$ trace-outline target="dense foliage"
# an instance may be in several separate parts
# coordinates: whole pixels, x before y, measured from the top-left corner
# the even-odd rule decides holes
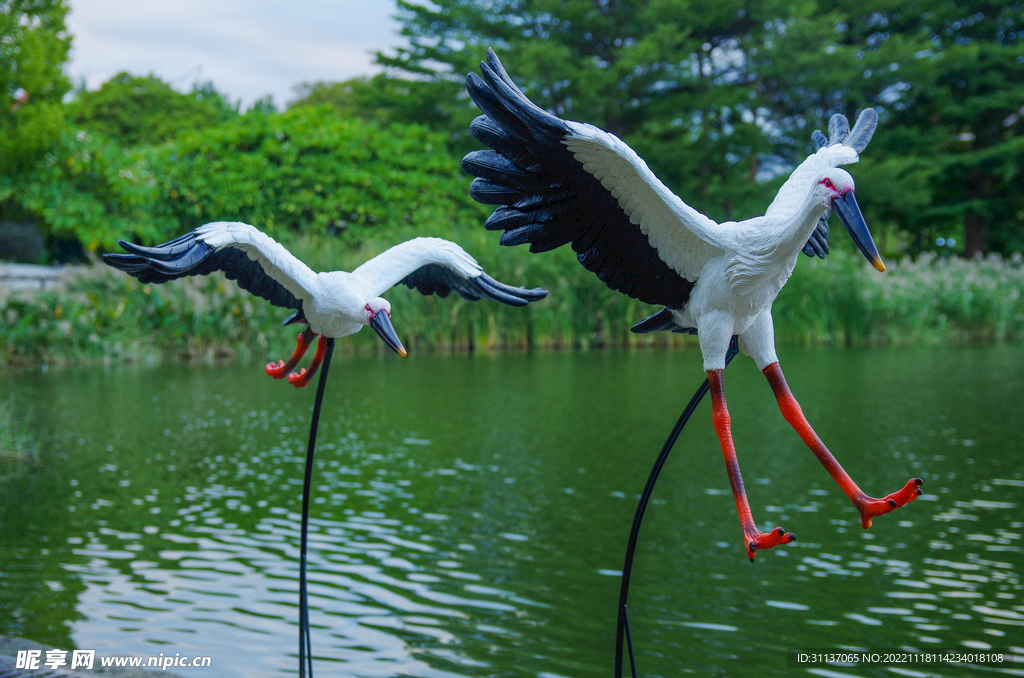
[[[879,109],[883,123],[855,173],[866,213],[887,255],[929,251],[938,237],[954,237],[967,255],[992,250],[1008,254],[1024,246],[1024,111],[1023,3],[972,0],[837,2],[649,0],[445,0],[397,3],[407,44],[377,58],[389,71],[374,78],[300,84],[292,110],[277,114],[269,98],[244,115],[208,82],[181,94],[155,78],[119,74],[96,91],[80,91],[68,105],[59,103],[69,84],[59,69],[71,40],[62,26],[67,7],[62,0],[24,0],[3,5],[0,78],[12,105],[0,109],[0,217],[34,220],[50,238],[76,238],[88,249],[111,246],[114,234],[127,231],[152,240],[210,218],[244,218],[268,228],[335,230],[368,223],[380,228],[408,219],[477,219],[456,185],[458,157],[478,144],[465,131],[476,111],[465,96],[463,78],[493,45],[530,96],[559,115],[595,123],[627,139],[669,185],[689,202],[720,221],[761,214],[787,170],[809,150],[809,130],[823,126],[834,111],[853,117],[864,105]],[[401,204],[420,190],[436,190],[435,200]],[[396,172],[425,172],[405,181]],[[426,138],[424,124],[443,136]],[[451,197],[451,210],[434,209]],[[365,150],[352,142],[363,133]]]
[[[116,75],[95,91],[81,90],[69,106],[69,117],[74,126],[98,133],[127,147],[149,144],[158,144],[172,139],[185,131],[205,128],[226,122],[238,115],[237,105],[233,105],[209,83],[196,84],[188,94],[180,93],[154,76],[138,77],[123,72]]]
[[[357,243],[362,231],[391,231],[412,223],[428,230],[436,224],[447,230],[454,221],[479,223],[485,212],[469,199],[462,173],[446,151],[444,137],[420,127],[345,119],[329,106],[303,106],[281,113],[250,112],[214,126],[178,134],[174,140],[158,145],[125,147],[98,132],[68,131],[30,170],[11,178],[11,202],[45,220],[50,236],[75,237],[91,252],[115,250],[118,238],[133,237],[149,243],[166,240],[209,220],[243,220],[277,236],[287,232],[346,234],[346,242]]]
[[[132,233],[141,233],[151,242],[178,228],[177,224],[158,215],[164,211],[159,205],[162,197],[150,163],[160,151],[152,147],[126,148],[98,134],[66,130],[57,143],[30,169],[15,176],[10,183],[11,191],[7,206],[32,215],[43,222],[50,240],[74,240],[93,252],[117,243],[117,238]]]
[[[769,179],[792,166],[810,149],[808,130],[823,126],[833,112],[852,118],[860,107],[873,106],[883,117],[877,136],[855,172],[858,183],[873,190],[863,206],[872,223],[904,232],[902,248],[913,253],[929,247],[936,236],[957,236],[967,255],[991,249],[1009,254],[1024,243],[1024,37],[1024,3],[980,0],[833,0],[769,1],[615,0],[597,3],[586,0],[438,0],[428,3],[399,0],[400,15],[409,44],[377,59],[395,73],[433,83],[446,110],[444,115],[426,98],[416,118],[447,125],[460,150],[465,143],[466,103],[461,80],[492,46],[523,88],[541,105],[563,116],[600,125],[631,143],[671,188],[716,219],[741,219],[761,213],[777,185]]]
[[[873,106],[883,119],[873,141],[853,171],[866,215],[886,260],[899,265],[876,279],[839,230],[828,262],[801,262],[776,307],[782,340],[868,341],[1020,336],[1021,265],[1008,255],[1024,247],[1024,39],[1024,4],[970,0],[768,1],[732,0],[435,0],[430,3],[398,0],[406,45],[378,58],[388,71],[372,78],[302,84],[290,108],[279,112],[268,96],[244,114],[209,82],[179,93],[153,76],[118,75],[94,91],[74,91],[61,69],[72,41],[64,27],[66,0],[0,0],[0,222],[34,223],[45,234],[51,258],[63,243],[73,243],[83,258],[115,249],[118,237],[156,244],[210,220],[244,220],[293,247],[318,271],[349,267],[410,236],[433,235],[458,240],[500,280],[548,288],[551,297],[527,310],[422,297],[403,289],[392,292],[411,346],[635,345],[688,338],[630,336],[628,326],[653,310],[612,292],[580,270],[568,248],[541,256],[496,246],[496,236],[480,227],[489,210],[471,201],[458,160],[479,145],[466,131],[477,112],[464,92],[464,77],[493,46],[522,87],[541,105],[565,117],[595,123],[627,139],[674,191],[718,220],[762,214],[788,170],[810,150],[810,130],[825,127],[830,114]],[[287,351],[291,332],[271,332],[275,310],[209,278],[151,289],[98,270],[78,278],[74,292],[0,299],[0,361],[107,355],[142,358],[149,352]],[[928,258],[938,237],[970,253],[996,251],[1005,257],[985,262]],[[201,314],[214,303],[216,319]]]
[[[59,136],[64,122],[62,99],[72,86],[62,69],[71,45],[71,37],[66,33],[64,21],[69,9],[65,0],[0,0],[0,202],[4,199],[4,179],[35,161]]]
[[[289,231],[313,234],[355,234],[355,243],[371,230],[391,231],[411,223],[429,230],[432,225],[479,219],[481,213],[467,196],[465,179],[446,151],[443,136],[412,125],[388,125],[341,117],[331,106],[301,106],[279,114],[252,112],[221,126],[183,135],[162,149],[161,202],[179,224],[190,226],[213,220],[243,220],[276,234]]]

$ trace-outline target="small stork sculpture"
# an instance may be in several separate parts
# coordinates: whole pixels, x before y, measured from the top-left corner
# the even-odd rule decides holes
[[[322,369],[313,408],[304,473],[300,545],[299,678],[313,675],[306,577],[307,546],[312,466],[320,411],[335,339],[353,334],[368,324],[390,348],[403,357],[407,354],[391,323],[391,304],[379,296],[397,284],[445,297],[453,291],[472,301],[486,298],[513,306],[522,306],[547,296],[545,289],[514,288],[490,278],[473,258],[457,244],[438,238],[416,238],[395,246],[349,272],[340,271],[316,273],[269,236],[250,225],[238,222],[212,222],[154,248],[118,241],[127,254],[104,254],[102,261],[146,283],[161,283],[187,276],[206,275],[219,270],[245,290],[278,306],[294,311],[281,324],[303,323],[309,326],[299,334],[297,348],[288,362],[268,363],[265,372],[276,379],[286,377],[296,387],[306,386],[318,368]],[[317,350],[309,368],[291,372],[317,336]]]
[[[453,290],[472,302],[484,298],[519,307],[547,296],[546,290],[514,288],[492,279],[458,244],[438,238],[415,238],[391,248],[350,272],[339,271],[315,273],[279,243],[249,224],[238,222],[212,222],[162,245],[149,247],[118,241],[127,254],[103,254],[104,262],[146,283],[161,283],[187,276],[206,275],[219,270],[244,289],[276,306],[294,310],[281,324],[303,323],[309,327],[299,334],[297,347],[290,360],[267,364],[266,373],[277,379],[285,378],[297,388],[307,385],[323,361],[328,340],[350,335],[369,325],[391,349],[403,357],[407,355],[391,323],[391,304],[379,296],[397,284],[445,297]],[[318,335],[317,351],[309,368],[291,372]]]
[[[631,148],[615,136],[588,124],[562,120],[533,104],[508,76],[492,49],[481,66],[482,78],[474,73],[467,75],[468,93],[484,114],[471,122],[471,134],[493,150],[472,152],[463,158],[463,170],[475,176],[470,193],[479,202],[499,206],[484,224],[488,229],[504,231],[499,242],[508,246],[529,243],[531,252],[543,252],[570,243],[580,263],[612,289],[664,309],[636,324],[631,330],[641,333],[663,330],[697,333],[712,396],[714,425],[722,449],[741,524],[746,554],[752,562],[757,551],[793,541],[795,536],[779,527],[764,533],[757,528],[749,506],[733,443],[723,381],[727,350],[733,336],[767,377],[783,414],[860,512],[862,527],[869,528],[874,518],[904,505],[919,496],[921,479],[910,479],[903,488],[880,499],[870,497],[855,484],[811,428],[786,383],[775,352],[771,305],[793,271],[800,252],[823,257],[828,252],[828,210],[837,212],[860,251],[879,272],[885,269],[855,197],[852,176],[836,166],[856,162],[875,130],[878,115],[870,108],[862,111],[852,132],[844,115],[833,116],[828,140],[818,131],[813,138],[818,149],[794,170],[763,217],[719,224],[689,206],[666,188]]]

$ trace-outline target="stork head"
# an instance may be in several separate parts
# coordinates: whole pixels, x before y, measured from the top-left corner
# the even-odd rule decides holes
[[[387,300],[379,297],[369,300],[364,307],[367,323],[381,338],[389,347],[404,358],[408,354],[397,336],[391,322],[391,305]]]
[[[884,272],[885,268],[855,196],[854,181],[849,173],[839,168],[832,168],[821,174],[816,189],[824,204],[838,215],[860,251],[877,270]]]

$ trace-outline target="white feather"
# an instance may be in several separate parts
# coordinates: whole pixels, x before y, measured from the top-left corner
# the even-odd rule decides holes
[[[562,141],[577,160],[587,159],[583,167],[608,189],[631,219],[636,206],[641,203],[646,207],[635,221],[664,261],[683,277],[692,280],[696,279],[707,260],[721,251],[717,235],[717,223],[687,205],[664,186],[630,147],[618,138],[591,125],[573,122],[566,122],[572,133]]]
[[[483,271],[476,260],[455,243],[437,238],[419,237],[397,245],[364,263],[351,273],[375,296],[382,294],[411,273],[428,264],[438,264],[446,267],[469,279],[477,278]]]
[[[319,292],[319,284],[317,276],[312,270],[272,238],[251,225],[240,222],[211,222],[196,229],[196,235],[198,240],[217,250],[229,246],[244,251],[250,259],[256,261],[271,278],[282,285],[298,298],[304,301],[311,299]]]
[[[772,203],[766,211],[765,216],[782,216],[794,214],[813,188],[815,179],[827,169],[858,162],[859,156],[854,149],[844,145],[838,144],[833,146],[823,147],[803,161],[792,173],[780,189]]]

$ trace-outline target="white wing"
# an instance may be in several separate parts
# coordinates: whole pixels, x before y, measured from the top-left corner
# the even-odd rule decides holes
[[[366,292],[375,296],[379,296],[411,274],[424,266],[431,264],[441,265],[467,279],[474,279],[481,275],[482,269],[476,261],[457,244],[440,238],[419,237],[395,246],[364,263],[352,272],[352,276],[358,276]]]
[[[721,252],[720,228],[717,223],[686,204],[659,180],[632,148],[618,138],[591,125],[566,121],[572,133],[562,141],[586,172],[599,181],[618,203],[633,225],[638,226],[658,253],[659,257],[683,277],[694,281],[709,258]]]
[[[313,299],[319,288],[317,274],[272,238],[251,225],[240,222],[212,222],[195,229],[195,239],[216,250],[231,248],[243,251],[249,259],[257,262],[269,277],[283,286],[299,299]]]

